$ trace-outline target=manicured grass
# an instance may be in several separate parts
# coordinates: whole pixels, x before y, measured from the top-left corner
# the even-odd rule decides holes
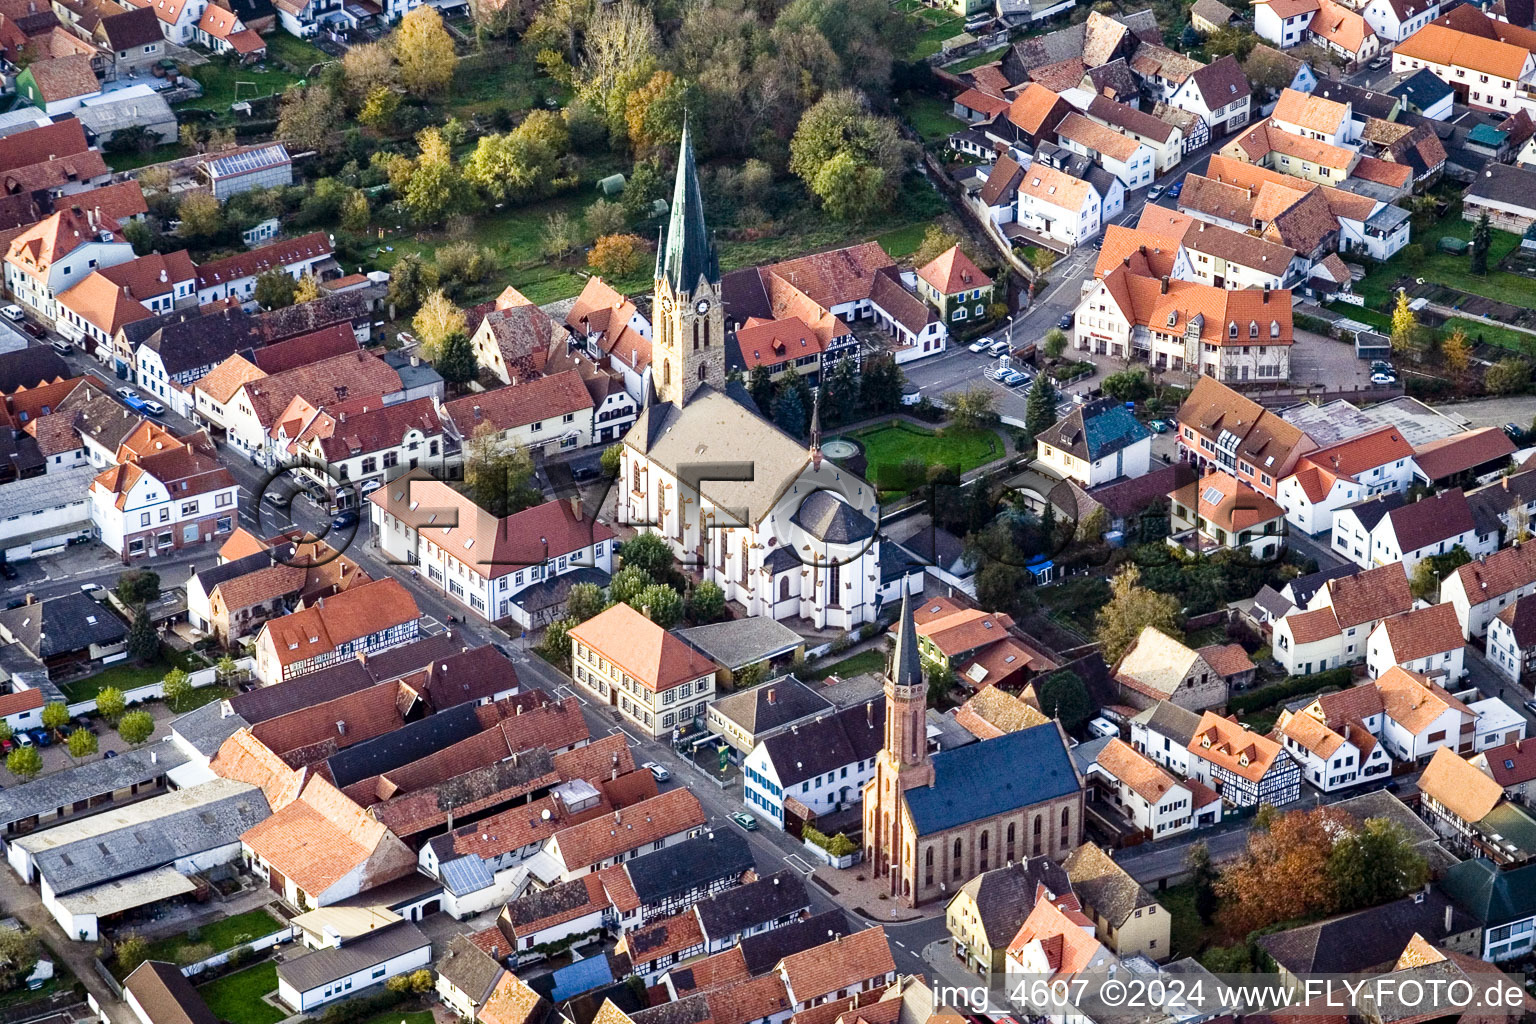
[[[821,663],[815,666],[795,670],[797,677],[807,681],[818,681],[834,674],[844,678],[863,673],[885,671],[886,655],[878,649],[869,649],[833,663]]]
[[[916,12],[916,16],[924,22],[926,27],[917,40],[910,55],[912,60],[923,60],[941,51],[944,41],[964,33],[965,20],[954,13],[928,8],[924,8]]]
[[[879,235],[876,239],[892,258],[900,260],[913,254],[920,247],[928,226],[927,222],[918,222]]]
[[[269,934],[281,927],[279,921],[266,911],[259,909],[216,921],[199,929],[196,939],[189,932],[152,942],[147,958],[182,965],[195,962],[203,956],[225,951],[237,945]],[[207,952],[201,954],[196,947],[205,947]]]
[[[870,471],[878,476],[880,469],[894,470],[908,460],[919,460],[928,465],[948,465],[963,473],[1007,454],[1006,443],[991,429],[963,431],[950,428],[941,433],[914,426],[903,421],[893,421],[858,431],[853,435],[865,448]]]
[[[1520,235],[1493,229],[1488,259],[1489,273],[1481,276],[1471,274],[1469,257],[1465,254],[1457,256],[1438,251],[1437,244],[1441,237],[1455,237],[1469,241],[1475,224],[1461,219],[1459,209],[1452,212],[1421,235],[1415,231],[1415,236],[1426,252],[1425,258],[1416,266],[1410,267],[1402,255],[1374,267],[1355,288],[1373,308],[1379,308],[1389,300],[1393,283],[1401,277],[1419,278],[1518,306],[1527,306],[1536,283],[1532,279],[1497,269],[1497,265],[1520,244]]]
[[[300,39],[284,31],[271,33],[263,38],[267,46],[269,64],[278,63],[286,65],[300,75],[307,75],[314,65],[328,63],[335,59],[308,42]]]
[[[925,94],[912,93],[902,99],[900,108],[907,121],[925,142],[937,142],[964,128],[967,123],[952,114],[953,104],[941,98]]]
[[[547,99],[553,98],[563,106],[569,98],[569,89],[547,77],[532,58],[519,47],[492,50],[483,57],[474,53],[457,66],[452,91],[444,103],[455,114],[461,117],[502,106],[514,111],[543,105]]]
[[[204,665],[198,656],[162,649],[161,657],[149,665],[140,665],[132,661],[114,666],[92,676],[60,686],[70,703],[94,697],[104,688],[115,687],[124,691],[160,681],[175,666],[189,672]],[[189,705],[188,710],[200,705]]]
[[[1006,45],[996,49],[984,52],[946,66],[945,70],[958,74],[967,71],[1001,60],[1006,54],[1010,47]]]
[[[261,70],[250,67],[233,67],[216,60],[193,67],[184,67],[182,72],[200,84],[204,91],[202,97],[177,106],[183,108],[211,110],[220,114],[228,114],[231,105],[239,100],[250,100],[270,95],[280,94],[290,85],[298,81],[301,76],[267,66]]]
[[[275,963],[269,961],[254,967],[222,977],[198,989],[215,1017],[233,1024],[276,1024],[288,1017],[287,1013],[263,1001],[262,997],[276,990],[278,986]]]
[[[1453,318],[1446,321],[1442,328],[1442,334],[1449,334],[1454,328],[1459,326],[1470,340],[1476,342],[1480,340],[1488,344],[1517,351],[1528,351],[1536,346],[1536,335],[1506,327],[1460,318]],[[1536,289],[1536,282],[1531,286]]]
[[[173,143],[160,146],[146,152],[104,152],[103,157],[108,166],[114,171],[121,171],[133,169],[161,162],[178,159],[191,155],[192,151],[178,143]]]

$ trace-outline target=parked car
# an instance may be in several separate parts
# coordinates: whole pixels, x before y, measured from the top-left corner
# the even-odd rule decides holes
[[[94,594],[106,590],[102,585],[95,583],[85,583],[80,585],[80,592],[87,594]]]
[[[1070,330],[1074,321],[1074,314],[1069,312],[1063,315],[1058,322],[1057,327],[1062,330]]]
[[[45,338],[47,333],[45,329],[40,325],[31,321],[26,321],[22,323],[22,327],[25,332],[34,338],[41,340]]]
[[[0,753],[5,753],[7,754],[14,749],[15,745],[12,739],[6,738],[8,739],[0,740]]]
[[[358,515],[356,511],[348,509],[341,512],[332,520],[331,525],[332,529],[341,530],[349,529],[358,522]]]
[[[992,339],[986,337],[982,337],[968,346],[968,350],[973,353],[982,353],[990,350],[993,343]]]
[[[1148,190],[1147,199],[1148,202],[1154,202],[1162,196],[1165,190],[1164,186],[1155,184]]]
[[[20,306],[13,304],[0,308],[0,313],[13,322],[20,323],[24,321],[24,313]]]
[[[123,398],[124,403],[131,409],[137,412],[147,412],[148,404],[136,394],[131,393]]]
[[[19,578],[19,572],[9,562],[0,562],[0,576],[2,576],[7,580],[14,580]]]
[[[131,397],[135,397],[135,392],[133,388],[125,386],[115,389],[115,393],[121,398],[125,400]]]
[[[747,831],[753,831],[757,829],[758,825],[757,820],[751,815],[744,812],[736,812],[730,815],[731,820]]]
[[[1160,434],[1166,433],[1170,426],[1164,421],[1160,419],[1155,419],[1148,422],[1148,427],[1154,432]]]
[[[69,343],[62,340],[56,340],[52,342],[50,347],[58,354],[62,356],[69,356],[74,354],[77,350]]]
[[[1016,387],[1029,381],[1029,377],[1017,370],[1008,370],[999,378],[1002,383],[1009,387]]]
[[[151,415],[158,417],[164,415],[166,411],[165,407],[157,401],[151,400],[147,400],[143,402],[145,410]]]
[[[990,350],[994,356],[1001,356],[1010,354],[1012,350],[1011,343],[1006,340],[998,340],[991,343]]]
[[[1524,443],[1526,436],[1526,431],[1515,423],[1511,422],[1503,425],[1502,429],[1514,444],[1521,445]]]
[[[1378,372],[1371,375],[1370,382],[1374,385],[1385,386],[1389,386],[1395,383],[1397,379],[1394,375]]]
[[[1369,67],[1373,70],[1380,70],[1386,67],[1389,62],[1390,58],[1386,56],[1380,56],[1370,62]]]
[[[39,747],[47,747],[52,745],[53,741],[51,733],[47,729],[40,728],[32,730],[30,734]]]
[[[1168,197],[1174,199],[1178,198],[1182,191],[1183,181],[1182,179],[1170,186],[1167,192]]]
[[[664,782],[669,780],[671,776],[669,770],[665,767],[654,761],[643,762],[642,767],[648,770],[657,782]]]
[[[1370,365],[1371,372],[1379,372],[1396,374],[1395,368],[1388,362],[1381,360],[1373,360]]]
[[[26,747],[35,746],[34,741],[28,733],[19,731],[14,734],[14,739],[19,746]]]

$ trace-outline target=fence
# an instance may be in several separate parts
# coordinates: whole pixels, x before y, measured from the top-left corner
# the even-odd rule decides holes
[[[0,1024],[16,1024],[20,1022],[29,1021],[81,1004],[80,998],[72,991],[60,991],[44,997],[0,1009]]]
[[[123,691],[125,704],[130,705],[163,698],[163,681],[153,683]],[[201,688],[218,683],[218,669],[213,666],[189,672],[189,682],[193,688]],[[82,714],[92,713],[97,710],[97,700],[93,697],[68,705],[68,711],[71,717]],[[236,661],[236,675],[231,678],[240,679],[246,678],[254,672],[255,662],[251,656]]]
[[[841,857],[833,856],[830,852],[808,840],[802,840],[803,845],[810,855],[831,867],[839,869],[846,869],[862,861],[863,853],[861,848]]]
[[[192,964],[181,967],[181,972],[188,977],[194,977],[211,968],[223,966],[229,963],[231,956],[236,950],[245,949],[253,953],[262,952],[292,939],[292,930],[288,925],[261,937],[216,954]]]

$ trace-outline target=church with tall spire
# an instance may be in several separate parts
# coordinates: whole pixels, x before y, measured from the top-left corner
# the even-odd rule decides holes
[[[684,565],[722,586],[727,599],[741,604],[749,615],[802,620],[817,630],[851,630],[874,620],[883,601],[899,599],[906,577],[882,578],[877,493],[870,483],[821,455],[818,407],[814,412],[809,446],[780,429],[757,407],[739,380],[730,381],[718,254],[707,224],[689,128],[684,124],[669,217],[659,242],[654,278],[651,397],[623,441],[618,491],[619,521],[664,537]]]
[[[980,873],[1040,855],[1061,860],[1080,845],[1083,831],[1084,785],[1070,756],[1067,737],[1056,720],[950,750],[930,751],[927,738],[927,694],[912,598],[903,597],[894,647],[884,679],[885,741],[863,795],[864,867],[887,888],[891,898],[911,907],[954,894],[957,888]]]

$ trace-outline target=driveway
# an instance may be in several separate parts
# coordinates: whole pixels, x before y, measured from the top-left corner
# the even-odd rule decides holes
[[[10,870],[0,870],[0,903],[10,915],[14,916],[40,937],[52,955],[63,961],[96,1000],[108,1020],[115,1024],[130,1024],[137,1019],[107,986],[94,969],[94,944],[68,940],[52,915],[43,906],[37,890],[20,882],[19,878]]]
[[[1297,329],[1294,333],[1294,342],[1291,352],[1291,384],[1298,387],[1324,387],[1331,391],[1369,388],[1369,362],[1356,357],[1352,344]]]

